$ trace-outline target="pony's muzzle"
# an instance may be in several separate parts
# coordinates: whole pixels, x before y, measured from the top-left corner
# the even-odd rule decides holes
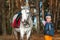
[[[26,22],[26,20],[22,21],[23,24],[27,23]]]

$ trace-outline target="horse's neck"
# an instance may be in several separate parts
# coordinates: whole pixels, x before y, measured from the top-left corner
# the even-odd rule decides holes
[[[30,15],[29,22],[30,26],[33,27],[33,23],[32,18]]]
[[[33,24],[32,23],[32,17],[30,15],[28,21],[29,25]]]

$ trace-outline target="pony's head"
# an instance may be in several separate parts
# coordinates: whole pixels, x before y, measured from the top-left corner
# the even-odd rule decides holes
[[[22,12],[22,17],[21,21],[24,23],[28,20],[30,12],[29,9],[29,7],[22,7],[21,14]]]

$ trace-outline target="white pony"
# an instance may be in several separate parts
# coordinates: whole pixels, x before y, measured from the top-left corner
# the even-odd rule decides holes
[[[19,28],[12,28],[14,29],[14,33],[17,40],[18,40],[17,36],[17,32],[20,32],[20,39],[23,40],[24,36],[25,33],[27,37],[27,40],[29,40],[29,39],[33,25],[32,18],[30,14],[29,8],[27,7],[23,7],[22,5],[21,9],[22,7],[21,14],[22,12],[22,16]],[[13,23],[14,21],[18,15],[19,14],[15,14],[12,21]]]

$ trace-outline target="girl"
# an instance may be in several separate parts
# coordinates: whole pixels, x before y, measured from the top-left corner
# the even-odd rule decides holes
[[[52,40],[52,38],[54,35],[54,28],[53,24],[51,20],[52,20],[52,18],[50,14],[46,14],[45,18],[46,20],[47,21],[42,20],[42,22],[44,25],[44,39],[47,40]]]

